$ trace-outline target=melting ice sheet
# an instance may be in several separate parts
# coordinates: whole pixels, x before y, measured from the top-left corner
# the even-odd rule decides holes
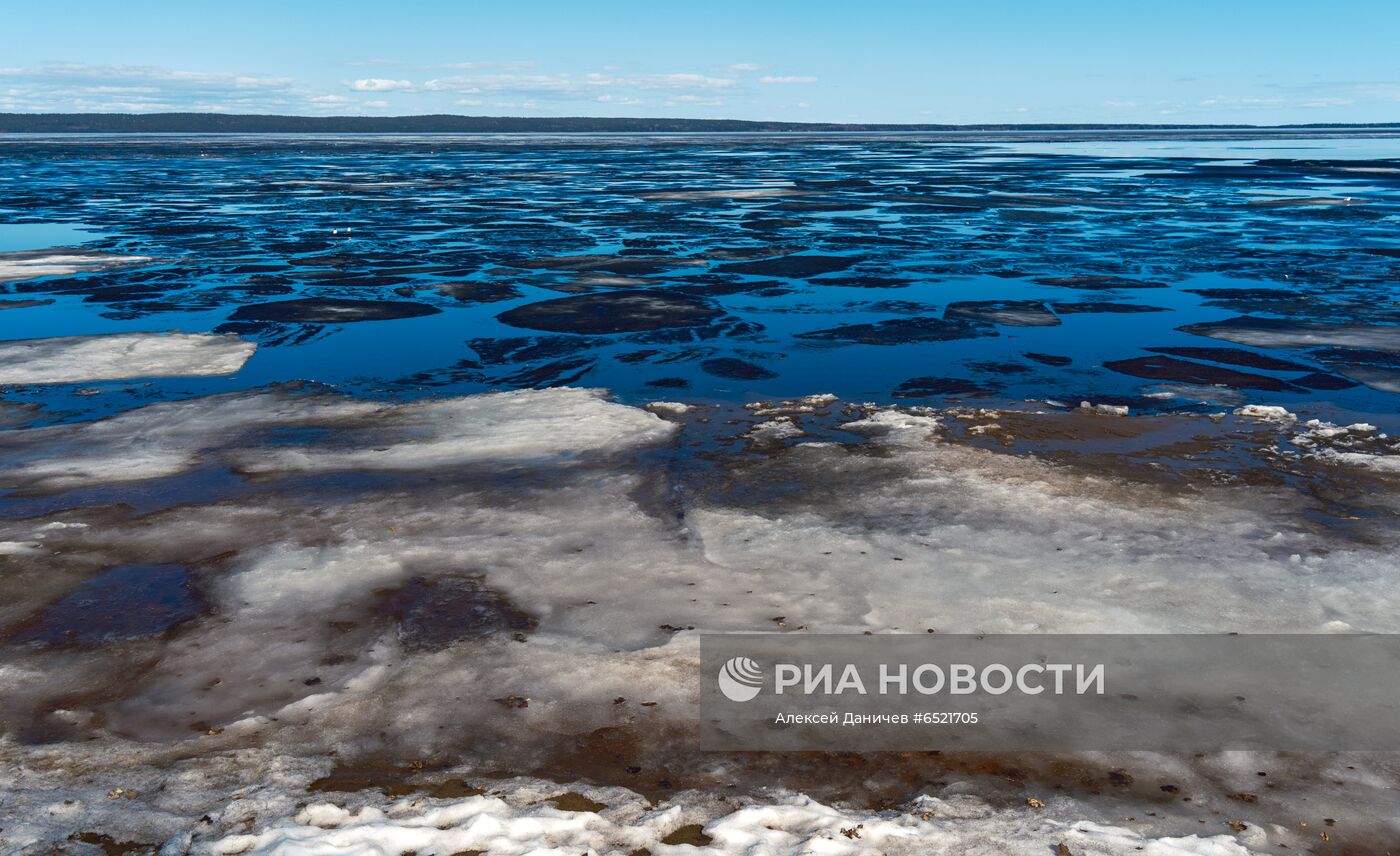
[[[133,333],[35,339],[0,342],[0,384],[14,385],[57,384],[118,379],[153,377],[225,375],[236,373],[256,349],[256,345],[231,335],[160,333]]]
[[[1095,401],[1145,412],[1202,412],[1258,389],[1306,417],[1400,429],[1400,318],[1394,307],[1400,207],[1400,136],[1331,131],[1227,141],[1194,133],[1110,141],[1079,134],[1032,141],[1006,136],[929,135],[170,137],[14,137],[0,140],[8,228],[26,234],[9,243],[0,231],[0,340],[165,330],[237,334],[260,348],[239,373],[148,385],[94,380],[85,397],[54,383],[14,390],[12,396],[77,418],[127,409],[160,396],[206,394],[301,379],[398,399],[568,385],[606,386],[629,404],[664,397],[730,402],[827,390],[851,400],[943,405],[960,401],[1002,406],[1029,398]]]
[[[1274,406],[1206,416],[1121,416],[1115,407],[1050,412],[862,406],[826,395],[733,408],[662,403],[648,410],[615,403],[600,391],[560,388],[391,404],[290,387],[160,403],[103,420],[4,431],[0,531],[0,843],[21,853],[138,842],[198,853],[539,851],[764,852],[1043,852],[1235,854],[1303,849],[1327,837],[1367,853],[1399,834],[1392,805],[1400,769],[1389,756],[1296,757],[1272,754],[825,758],[695,753],[697,632],[1398,632],[1400,593],[1395,584],[1398,445],[1374,425],[1310,422]],[[80,632],[96,621],[83,594],[137,565],[162,608],[141,632]]]

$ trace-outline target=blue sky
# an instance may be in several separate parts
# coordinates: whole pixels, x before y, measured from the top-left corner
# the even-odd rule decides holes
[[[395,115],[438,112],[490,115],[686,116],[811,121],[930,122],[1165,122],[1254,123],[1400,121],[1400,3],[1233,0],[1206,2],[986,0],[864,3],[774,0],[507,2],[244,0],[237,2],[32,2],[7,2],[0,46],[0,111],[199,111]]]

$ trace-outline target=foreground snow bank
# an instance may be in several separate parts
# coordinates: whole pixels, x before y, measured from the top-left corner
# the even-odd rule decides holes
[[[649,852],[655,855],[748,854],[755,856],[844,856],[958,853],[967,856],[1043,856],[1064,846],[1071,853],[1137,856],[1246,856],[1254,852],[1229,835],[1149,838],[1128,829],[1065,816],[1070,806],[998,809],[973,796],[921,797],[903,809],[877,812],[836,808],[794,793],[728,810],[724,802],[690,794],[655,808],[634,794],[616,789],[595,795],[605,800],[548,798],[561,789],[527,779],[459,802],[418,799],[350,811],[332,803],[315,803],[258,831],[196,843],[192,837],[179,842],[194,853],[228,856],[308,856],[327,853],[381,855],[479,852],[500,856],[577,853],[622,854]]]
[[[124,333],[22,340],[0,343],[0,384],[20,385],[62,383],[149,377],[229,375],[239,370],[256,349],[255,344],[231,335],[171,333]]]

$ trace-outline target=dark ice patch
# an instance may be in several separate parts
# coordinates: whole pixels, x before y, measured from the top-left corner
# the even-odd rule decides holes
[[[1007,326],[1033,327],[1040,326],[1058,326],[1062,322],[1040,302],[1025,300],[1004,300],[1000,301],[962,301],[949,304],[944,313],[945,319],[961,320],[976,323],[1000,324]]]
[[[190,571],[184,566],[172,564],[129,564],[111,568],[88,580],[71,593],[47,606],[6,634],[12,642],[50,645],[98,645],[110,642],[155,637],[203,612],[204,604],[195,591]]]
[[[813,284],[828,286],[859,288],[905,288],[911,284],[911,280],[885,276],[869,275],[847,275],[845,276],[826,276],[812,281]]]
[[[519,371],[502,378],[501,382],[516,387],[546,388],[550,387],[565,386],[576,382],[589,372],[595,364],[594,360],[578,357],[559,360]]]
[[[1269,301],[1285,299],[1290,299],[1296,296],[1295,292],[1285,289],[1240,287],[1242,288],[1214,288],[1184,289],[1188,293],[1195,294],[1210,300],[1253,301]]]
[[[1310,356],[1327,365],[1342,364],[1363,365],[1373,367],[1400,370],[1400,353],[1380,350],[1355,348],[1324,348],[1308,352]]]
[[[1219,347],[1186,347],[1155,347],[1143,349],[1151,352],[1232,365],[1238,365],[1262,370],[1286,372],[1293,371],[1310,372],[1316,370],[1313,366],[1233,348]]]
[[[1335,372],[1369,387],[1383,392],[1400,393],[1400,353],[1370,349],[1328,348],[1313,351],[1309,354]]]
[[[54,303],[54,299],[21,299],[17,300],[0,300],[0,311],[7,310],[27,308],[48,305]]]
[[[1168,356],[1145,357],[1105,362],[1104,367],[1123,374],[1141,378],[1204,385],[1224,385],[1234,388],[1273,391],[1297,390],[1293,386],[1276,378],[1206,364],[1187,361]]]
[[[700,365],[701,369],[708,374],[718,377],[739,380],[763,380],[776,378],[778,373],[741,359],[728,357],[704,360]]]
[[[416,578],[397,589],[384,593],[386,611],[397,621],[399,638],[407,649],[417,651],[438,650],[464,639],[486,637],[504,633],[521,634],[535,629],[536,619],[513,604],[502,594],[485,586],[479,578],[455,578],[433,579]]]
[[[578,353],[606,340],[591,340],[587,338],[574,336],[543,336],[539,337],[476,338],[467,340],[467,344],[486,365],[500,365],[556,358]]]
[[[509,263],[513,267],[532,269],[601,272],[625,276],[645,276],[680,267],[694,266],[705,263],[699,260],[658,256],[630,256],[581,255],[519,260]]]
[[[235,321],[250,321],[327,324],[404,319],[439,314],[442,310],[431,305],[404,301],[390,301],[329,298],[303,298],[290,300],[239,306],[229,318]]]
[[[457,282],[439,283],[434,286],[438,292],[462,303],[485,303],[498,302],[523,297],[522,292],[514,286],[504,283],[463,281]]]
[[[663,377],[646,381],[645,385],[649,387],[668,389],[682,389],[690,387],[690,383],[686,378],[680,377]]]
[[[893,319],[872,323],[848,325],[796,334],[793,338],[877,345],[895,345],[914,342],[948,341],[998,335],[993,329],[961,320],[924,317]]]
[[[1313,372],[1306,375],[1290,379],[1291,383],[1310,389],[1322,391],[1336,391],[1348,389],[1358,386],[1359,382],[1324,372]]]
[[[1073,314],[1132,314],[1171,311],[1167,308],[1143,304],[1095,301],[1086,301],[1071,303],[1052,303],[1051,306],[1058,315]]]
[[[892,393],[893,397],[900,398],[923,397],[951,395],[963,395],[980,396],[993,394],[995,390],[967,379],[925,376],[908,379],[900,384]]]
[[[1087,290],[1137,289],[1162,288],[1168,287],[1164,283],[1139,280],[1116,276],[1092,275],[1076,275],[1078,276],[1040,278],[1035,280],[1039,284],[1069,288]]]
[[[969,368],[980,373],[1003,375],[1012,375],[1025,374],[1032,371],[1031,367],[1020,363],[991,360],[983,361],[968,361],[963,364]]]
[[[1022,355],[1029,359],[1042,364],[1055,367],[1063,367],[1073,364],[1073,359],[1067,356],[1055,355],[1032,352],[1026,352]]]
[[[510,326],[564,333],[603,334],[647,331],[667,328],[704,326],[721,317],[722,312],[710,302],[692,295],[652,290],[630,290],[588,294],[526,304],[499,314],[497,319]]]
[[[759,276],[773,276],[789,278],[806,278],[844,270],[852,266],[857,260],[851,257],[814,255],[790,255],[754,261],[722,264],[717,268],[720,272]]]

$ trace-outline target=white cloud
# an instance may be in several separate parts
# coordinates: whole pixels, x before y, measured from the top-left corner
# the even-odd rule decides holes
[[[648,75],[630,79],[641,88],[671,88],[686,89],[690,88],[707,89],[733,89],[739,87],[739,81],[732,78],[715,77],[690,73],[674,73],[670,74]]]
[[[6,94],[5,106],[9,110],[79,112],[97,111],[148,112],[180,110],[253,112],[274,111],[304,102],[305,93],[290,78],[266,75],[193,71],[146,65],[55,62],[29,67],[0,68],[0,87]]]
[[[726,66],[726,71],[733,73],[750,73],[763,70],[764,66],[754,63],[737,63]]]
[[[439,64],[438,68],[465,70],[488,69],[496,69],[508,71],[521,71],[533,68],[538,64],[532,61],[465,61]]]
[[[350,85],[355,91],[374,92],[393,91],[410,89],[414,86],[410,81],[379,78],[357,79]]]
[[[668,107],[683,106],[721,106],[725,103],[722,98],[713,96],[704,96],[689,94],[670,96],[663,104]]]
[[[421,88],[431,92],[451,92],[470,95],[497,93],[514,93],[556,100],[598,100],[603,94],[618,98],[635,98],[637,93],[653,91],[672,92],[680,94],[710,92],[738,91],[742,83],[734,78],[684,72],[632,75],[594,72],[589,74],[553,73],[517,74],[505,73],[453,75],[428,80]]]
[[[760,83],[767,84],[785,85],[794,84],[808,84],[817,82],[817,78],[813,76],[801,76],[788,75],[784,76],[763,76],[758,79]]]

